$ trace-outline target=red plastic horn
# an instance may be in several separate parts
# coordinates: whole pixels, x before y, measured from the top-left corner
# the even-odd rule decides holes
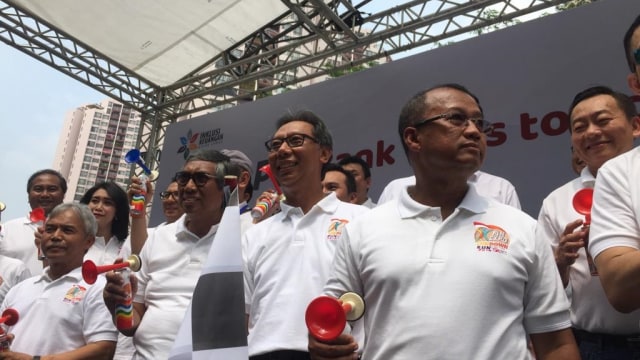
[[[89,284],[93,284],[97,279],[98,274],[104,273],[113,270],[115,270],[129,267],[133,271],[139,271],[141,266],[140,258],[136,255],[131,255],[128,259],[122,262],[108,265],[96,266],[94,262],[90,260],[85,261],[82,266],[82,275],[85,282]]]
[[[321,296],[313,300],[308,306],[305,315],[305,319],[308,330],[315,338],[325,341],[330,341],[335,339],[343,332],[346,325],[346,321],[355,321],[362,317],[366,308],[363,299],[356,293],[349,292],[344,294],[338,299],[327,296]]]
[[[584,226],[590,225],[591,215],[591,211],[593,200],[593,188],[585,188],[576,192],[576,194],[574,195],[572,203],[575,210],[580,214],[585,216]]]
[[[270,163],[265,165],[258,169],[268,176],[274,186],[275,189],[278,195],[282,195],[282,191],[277,181],[274,176],[270,167]]]
[[[8,326],[12,326],[16,324],[19,320],[19,316],[18,311],[12,308],[8,308],[2,313],[2,317],[0,317],[0,323],[2,323]]]
[[[34,223],[43,223],[46,219],[45,211],[43,207],[39,207],[34,209],[29,213],[29,215],[30,221]]]

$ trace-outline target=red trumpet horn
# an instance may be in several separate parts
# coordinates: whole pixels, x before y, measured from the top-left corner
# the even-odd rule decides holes
[[[270,167],[270,163],[265,165],[259,168],[259,170],[268,176],[274,186],[275,189],[278,195],[282,195],[282,191],[277,181],[274,176]]]
[[[16,324],[19,320],[19,316],[18,311],[12,308],[8,308],[2,313],[2,317],[0,317],[0,323],[2,323],[8,326],[12,326]]]
[[[344,294],[338,299],[327,296],[321,296],[316,298],[308,305],[305,315],[305,322],[310,333],[316,338],[325,341],[330,341],[335,339],[343,332],[347,321],[354,321],[359,319],[363,316],[365,309],[365,305],[363,300],[357,293],[349,292]]]
[[[109,271],[114,270],[125,268],[129,268],[133,271],[139,271],[141,266],[140,258],[136,255],[131,255],[128,259],[122,262],[108,265],[97,266],[93,261],[89,260],[85,261],[82,266],[82,275],[85,282],[89,284],[93,284],[97,279],[98,274],[104,273]]]
[[[584,226],[589,226],[591,218],[591,211],[593,200],[593,188],[585,188],[576,192],[573,198],[572,203],[575,210],[580,214],[585,216]]]

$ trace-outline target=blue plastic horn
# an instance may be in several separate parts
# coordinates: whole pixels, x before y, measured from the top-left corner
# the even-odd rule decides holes
[[[131,164],[135,163],[136,164],[137,164],[142,168],[144,173],[148,175],[151,175],[151,171],[145,164],[143,160],[140,155],[140,151],[139,150],[134,148],[129,151],[125,154],[125,162]]]

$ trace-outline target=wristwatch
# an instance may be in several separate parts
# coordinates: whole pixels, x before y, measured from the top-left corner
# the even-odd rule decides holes
[[[41,356],[39,355],[34,355],[32,360],[41,360]]]

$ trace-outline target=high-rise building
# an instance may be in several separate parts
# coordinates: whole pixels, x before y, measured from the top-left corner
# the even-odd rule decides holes
[[[81,106],[67,113],[58,143],[54,160],[53,168],[61,172],[68,182],[68,190],[64,201],[79,200],[86,191],[98,182],[107,181],[114,181],[124,188],[129,182],[129,177],[131,166],[124,161],[124,154],[135,146],[141,123],[141,114],[130,107],[111,99],[106,99],[100,103]]]

